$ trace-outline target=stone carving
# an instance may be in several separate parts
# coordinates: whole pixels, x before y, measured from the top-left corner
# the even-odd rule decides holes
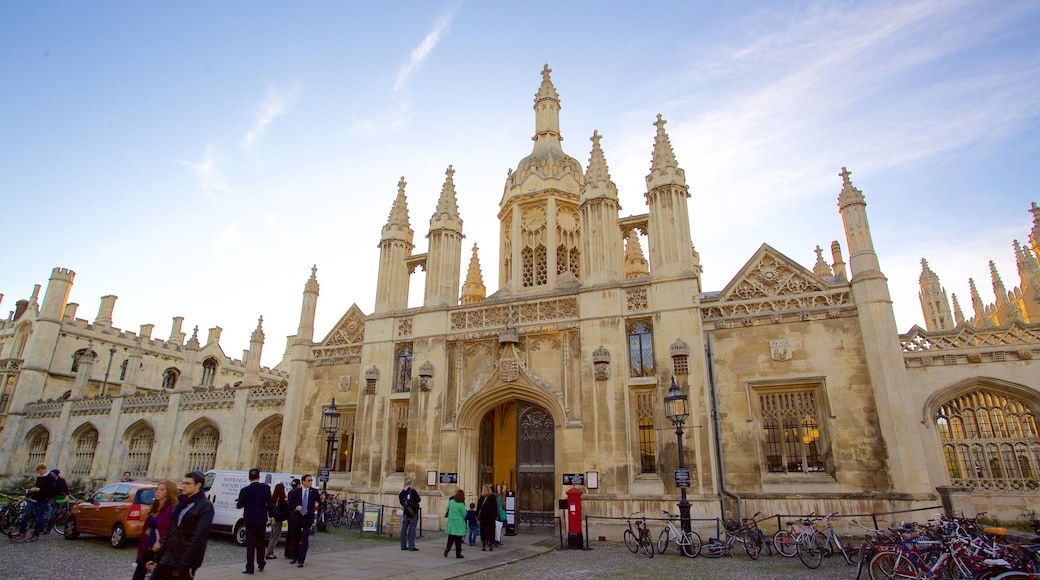
[[[771,359],[780,362],[792,360],[793,356],[791,345],[789,339],[780,339],[778,340],[770,340],[769,342]]]
[[[287,386],[281,385],[276,386],[268,386],[251,389],[248,398],[248,406],[253,407],[278,406],[284,405],[287,393]]]
[[[323,345],[357,344],[363,342],[365,329],[364,318],[359,311],[352,308],[344,318],[330,334],[328,339]]]
[[[73,402],[71,412],[72,415],[95,415],[110,414],[112,405],[112,398],[98,398],[78,400]]]
[[[418,367],[419,383],[419,388],[423,391],[428,391],[432,388],[434,369],[432,363],[428,360]]]
[[[592,359],[594,367],[594,376],[595,380],[607,380],[610,376],[610,353],[604,346],[600,345],[592,354]]]
[[[1016,320],[1006,327],[981,329],[966,325],[962,325],[952,331],[930,332],[915,326],[908,334],[899,336],[904,354],[932,350],[946,350],[987,347],[1032,345],[1036,346],[1040,345],[1040,325],[1028,325]]]
[[[349,391],[351,383],[352,377],[351,375],[342,375],[339,379],[339,388],[340,392],[344,392]]]
[[[123,401],[123,413],[153,412],[164,412],[168,409],[169,403],[169,395],[164,392],[152,395],[140,395],[128,397]]]
[[[499,374],[501,379],[506,382],[513,382],[519,377],[518,360],[513,358],[508,359],[504,359],[499,362]]]
[[[199,391],[186,393],[181,397],[180,408],[184,410],[195,409],[210,409],[231,408],[234,406],[235,390],[217,390],[215,391]]]
[[[397,336],[402,337],[411,336],[413,327],[413,318],[409,317],[410,318],[405,318],[398,321],[398,325]]]
[[[646,288],[626,289],[627,311],[637,311],[646,310],[648,306],[647,292]]]
[[[57,417],[61,415],[61,412],[64,401],[39,401],[27,405],[27,418],[34,418]]]
[[[578,302],[576,298],[562,298],[522,303],[517,306],[495,306],[455,311],[451,313],[450,323],[452,331],[474,330],[479,329],[501,327],[511,322],[522,325],[538,322],[574,318],[578,316]]]

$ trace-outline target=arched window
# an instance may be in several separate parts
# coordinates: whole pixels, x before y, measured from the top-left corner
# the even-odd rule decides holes
[[[25,347],[29,338],[31,329],[31,324],[25,323],[20,326],[16,332],[11,354],[11,358],[20,359],[23,357]]]
[[[657,469],[656,458],[656,432],[654,420],[655,391],[641,391],[637,393],[636,409],[638,418],[640,470],[641,473],[656,473]]]
[[[141,423],[127,432],[126,439],[127,452],[125,463],[121,471],[129,471],[143,476],[148,473],[155,435],[153,429],[145,423]]]
[[[128,368],[129,363],[129,359],[124,359],[120,366],[120,373],[119,380],[126,380],[126,376]]]
[[[97,429],[88,423],[80,428],[72,435],[71,444],[73,456],[71,467],[69,471],[70,479],[90,479],[92,468],[99,437]]]
[[[188,460],[187,471],[196,470],[204,472],[214,468],[219,441],[219,432],[212,424],[206,423],[188,433],[186,440],[187,456]]]
[[[1040,440],[1037,436],[1036,421],[1031,409],[1020,400],[998,392],[979,389],[945,402],[936,412],[935,422],[951,484],[989,491],[1040,491]]]
[[[36,465],[43,462],[49,442],[49,433],[46,428],[39,426],[30,431],[26,438],[27,457],[25,473],[31,473]]]
[[[174,368],[168,368],[163,372],[162,379],[162,388],[166,390],[173,390],[176,386],[177,381],[179,377],[179,371]]]
[[[410,388],[412,379],[412,362],[413,358],[411,344],[398,346],[396,355],[395,370],[395,376],[393,388],[393,392],[410,392]]]
[[[201,377],[200,385],[205,386],[211,386],[213,385],[217,369],[217,361],[211,357],[204,360],[202,364],[203,368],[202,379]]]
[[[256,455],[254,464],[262,471],[267,472],[272,472],[277,471],[280,442],[282,430],[282,422],[280,417],[274,420],[269,420],[259,426],[255,437],[256,445]]]
[[[640,320],[628,322],[627,328],[629,347],[630,377],[649,377],[654,376],[653,341],[652,328],[649,321]]]

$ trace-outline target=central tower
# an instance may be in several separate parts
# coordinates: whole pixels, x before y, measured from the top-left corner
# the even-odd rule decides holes
[[[534,100],[536,128],[532,153],[520,161],[515,171],[509,171],[500,205],[500,243],[499,286],[513,295],[549,291],[578,284],[582,277],[580,262],[581,245],[580,192],[585,180],[581,164],[563,151],[559,122],[560,100],[550,77],[551,70],[546,64],[542,72],[542,81]]]

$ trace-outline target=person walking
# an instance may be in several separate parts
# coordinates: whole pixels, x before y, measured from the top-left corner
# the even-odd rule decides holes
[[[265,526],[274,522],[272,514],[272,497],[270,487],[265,483],[260,482],[260,469],[254,468],[248,471],[249,485],[241,489],[236,503],[236,507],[243,510],[243,515],[246,534],[246,565],[242,572],[246,574],[253,574],[256,567],[262,572],[266,564],[264,549],[266,545],[264,536]]]
[[[469,505],[469,509],[466,514],[466,522],[468,529],[468,544],[471,546],[475,546],[475,542],[479,531],[479,523],[477,517],[477,512],[475,508],[476,504],[472,502]]]
[[[53,494],[54,480],[47,471],[45,463],[40,463],[35,466],[35,471],[37,475],[35,485],[28,490],[27,502],[19,533],[12,535],[9,540],[14,541],[23,538],[26,534],[30,521],[33,520],[33,531],[31,536],[25,539],[25,542],[36,542],[43,530]]]
[[[176,483],[168,479],[160,481],[155,492],[155,496],[144,525],[143,535],[140,541],[133,580],[145,580],[147,573],[148,563],[153,561],[155,554],[167,540],[169,529],[172,521],[173,503],[177,499],[178,492]]]
[[[400,534],[401,538],[400,545],[402,550],[419,551],[415,546],[416,529],[418,521],[421,499],[418,493],[413,487],[413,480],[407,477],[404,488],[400,493],[398,498],[403,509],[402,526]]]
[[[171,528],[168,534],[167,541],[163,543],[156,554],[155,578],[159,580],[172,579],[192,579],[203,561],[214,515],[214,507],[201,491],[206,477],[202,472],[197,470],[185,474],[180,487],[181,494],[171,514]]]
[[[56,469],[52,469],[48,475],[53,478],[53,490],[52,497],[49,504],[43,535],[49,534],[53,528],[55,517],[57,513],[57,500],[68,500],[70,492],[67,482],[60,474],[60,470]]]
[[[296,549],[298,542],[298,537],[296,531],[295,522],[296,512],[289,507],[287,502],[287,519],[289,523],[287,527],[287,533],[284,551],[284,556],[292,563],[296,563]],[[294,478],[291,482],[291,487],[290,494],[301,486],[300,480]]]
[[[313,477],[309,473],[301,478],[302,486],[291,491],[288,497],[288,503],[293,516],[293,525],[296,535],[296,546],[294,550],[294,557],[289,563],[296,563],[298,567],[304,567],[309,545],[310,530],[314,522],[319,500],[317,491],[312,489]]]
[[[482,551],[493,551],[495,537],[496,523],[498,519],[498,509],[496,497],[492,494],[492,488],[491,484],[485,484],[482,489],[481,494],[477,503],[477,516],[480,523],[480,532],[482,544]]]
[[[281,530],[283,522],[288,518],[288,506],[284,483],[277,483],[272,494],[272,517],[274,522],[271,526],[271,532],[266,551],[265,559],[276,559],[277,557],[274,552],[281,535]]]
[[[465,558],[462,554],[462,540],[466,533],[466,523],[467,511],[465,501],[465,492],[460,487],[449,501],[446,513],[447,519],[445,530],[448,535],[447,545],[444,551],[444,557],[447,557],[453,544],[455,544],[456,558]]]

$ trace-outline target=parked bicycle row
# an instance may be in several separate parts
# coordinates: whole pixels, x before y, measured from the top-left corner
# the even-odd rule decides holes
[[[689,558],[703,557],[714,558],[732,555],[739,547],[754,561],[763,553],[798,559],[806,568],[817,569],[825,557],[840,556],[848,566],[856,566],[855,578],[872,580],[902,578],[955,580],[993,578],[1040,578],[1040,536],[1033,545],[1006,542],[1006,529],[982,527],[976,518],[942,518],[924,524],[910,523],[883,530],[864,526],[853,518],[852,523],[863,529],[866,537],[846,545],[831,523],[837,512],[822,516],[811,514],[785,521],[785,526],[770,536],[759,527],[760,523],[778,516],[762,517],[761,512],[737,521],[732,519],[716,520],[716,536],[703,540],[697,530],[683,531],[679,516],[665,511],[662,517],[653,518],[636,511],[625,519],[627,526],[623,533],[624,544],[633,554],[664,554],[673,543],[677,552]],[[664,527],[656,536],[650,526],[653,521],[663,521]]]

